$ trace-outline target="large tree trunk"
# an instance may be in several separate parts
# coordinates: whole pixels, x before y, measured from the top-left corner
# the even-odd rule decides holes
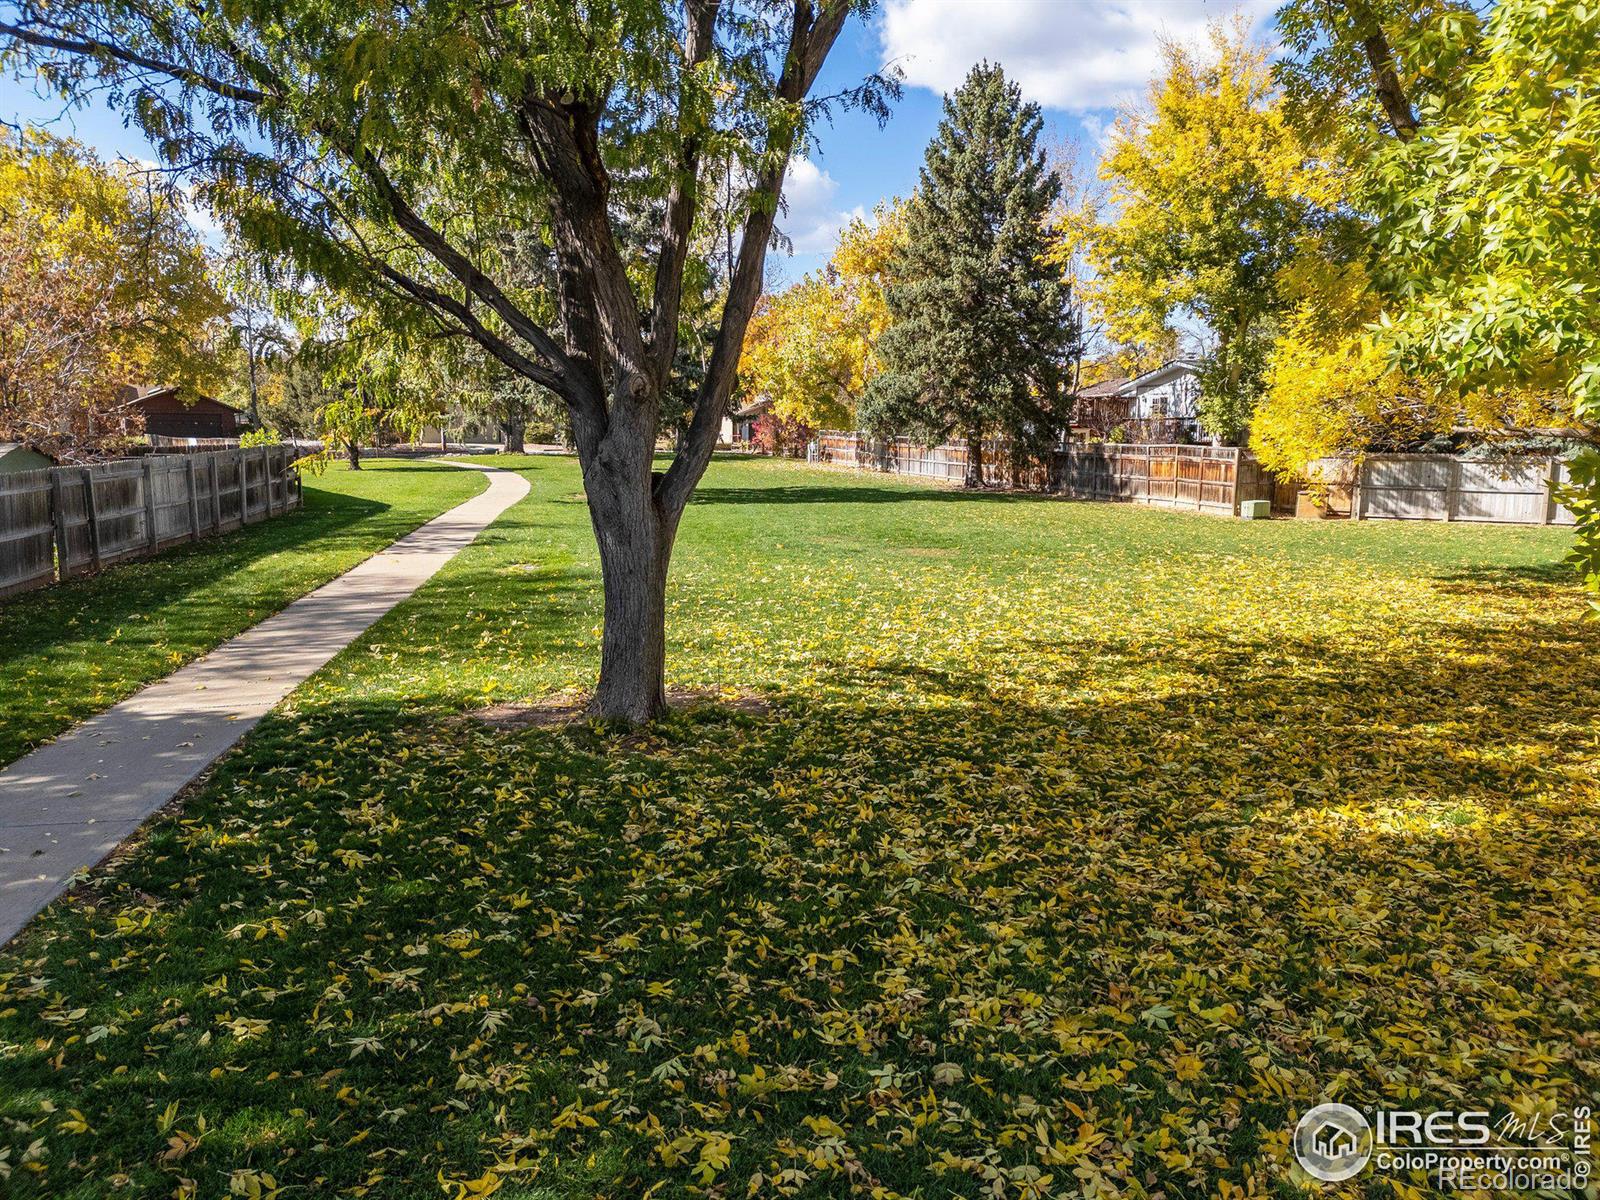
[[[656,494],[653,460],[659,407],[647,402],[628,408],[614,403],[612,420],[604,435],[594,440],[581,428],[577,437],[592,525],[600,555],[604,596],[604,616],[599,680],[588,710],[598,718],[632,724],[650,721],[665,710],[665,615],[668,569],[680,511],[665,508]]]
[[[604,593],[604,619],[599,680],[590,708],[593,716],[633,724],[649,721],[666,709],[664,684],[666,583],[671,552],[671,535],[654,519],[647,522],[614,522],[602,516],[598,506],[590,502],[601,558]]]
[[[361,461],[360,457],[361,453],[360,447],[357,441],[352,440],[347,443],[349,469],[354,470],[361,470]]]
[[[526,409],[521,401],[514,400],[509,402],[507,416],[504,426],[505,433],[503,450],[507,453],[520,454],[524,452],[526,437]]]
[[[984,486],[983,465],[983,450],[981,430],[969,429],[965,436],[967,452],[964,487],[971,489],[980,489]]]

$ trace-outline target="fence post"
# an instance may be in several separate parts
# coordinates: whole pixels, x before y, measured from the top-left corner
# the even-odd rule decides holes
[[[239,510],[241,527],[249,523],[249,485],[248,456],[247,452],[241,449],[233,452],[236,459],[239,483]]]
[[[1547,460],[1546,477],[1546,502],[1543,515],[1543,524],[1549,525],[1554,523],[1558,514],[1559,506],[1556,491],[1560,484],[1560,475],[1562,460],[1559,456],[1553,455]]]
[[[201,537],[197,491],[197,474],[193,455],[187,455],[185,461],[191,541],[197,541]]]
[[[1364,518],[1365,490],[1362,486],[1367,464],[1364,456],[1356,464],[1355,472],[1351,486],[1351,506],[1350,519],[1359,521]]]
[[[1460,485],[1460,461],[1452,457],[1446,462],[1446,485],[1444,499],[1444,513],[1442,519],[1446,522],[1453,522],[1456,518],[1459,505]]]
[[[148,455],[142,460],[141,468],[146,530],[146,546],[153,550],[157,544],[156,513],[154,478],[154,459]]]
[[[85,492],[85,510],[92,568],[97,571],[101,568],[102,562],[100,543],[100,530],[92,467],[82,467],[81,476]]]
[[[218,453],[214,452],[208,456],[210,485],[211,491],[212,533],[220,533],[221,519],[221,505],[219,485]]]
[[[59,581],[66,579],[66,571],[68,548],[60,469],[51,469],[51,493],[52,521],[56,550],[55,578]]]
[[[274,514],[275,468],[274,460],[276,456],[274,451],[269,447],[262,447],[263,470],[265,489],[265,506],[266,516],[270,519]]]

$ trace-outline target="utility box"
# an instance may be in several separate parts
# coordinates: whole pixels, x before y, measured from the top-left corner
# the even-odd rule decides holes
[[[1247,500],[1239,502],[1239,514],[1242,519],[1251,520],[1265,520],[1271,517],[1271,500]]]

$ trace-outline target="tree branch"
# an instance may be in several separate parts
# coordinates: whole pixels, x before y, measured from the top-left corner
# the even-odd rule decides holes
[[[1375,93],[1399,140],[1407,143],[1417,135],[1419,124],[1401,81],[1391,46],[1375,14],[1364,0],[1343,0],[1344,6],[1354,25],[1363,51],[1373,72]]]
[[[555,239],[559,258],[571,266],[562,300],[576,299],[579,309],[569,320],[580,328],[591,324],[603,343],[593,351],[596,377],[603,380],[612,369],[641,377],[620,383],[628,394],[639,395],[649,389],[642,375],[649,367],[638,316],[638,305],[615,239],[608,210],[609,176],[599,150],[599,109],[581,97],[569,101],[530,88],[518,109],[517,119],[542,174],[552,185]]]
[[[484,326],[465,303],[382,262],[373,262],[372,266],[380,276],[415,299],[438,311],[447,313],[460,323],[461,331],[513,371],[561,395],[562,376],[544,365],[528,358]]]
[[[378,192],[399,227],[475,296],[499,316],[513,332],[531,344],[548,365],[547,373],[558,379],[567,366],[566,355],[546,331],[533,321],[486,275],[411,206],[370,152],[357,151],[356,164]]]
[[[680,149],[677,171],[668,195],[657,261],[650,324],[654,368],[658,386],[664,386],[670,375],[677,348],[679,316],[683,292],[683,278],[697,203],[698,176],[703,138],[698,133],[686,129],[685,110],[692,73],[711,53],[720,0],[689,0],[689,17],[685,61],[680,82],[678,110]]]
[[[222,98],[252,105],[260,105],[275,97],[267,92],[230,83],[200,71],[177,64],[161,61],[97,39],[69,38],[43,33],[29,27],[0,22],[0,35],[7,35],[27,45],[95,58],[109,58],[123,64],[165,75],[178,82],[201,88]]]
[[[723,315],[704,380],[697,395],[688,433],[677,456],[655,486],[657,505],[670,520],[676,521],[709,463],[732,388],[745,333],[763,284],[765,257],[775,223],[779,197],[798,131],[793,124],[785,124],[769,136],[766,157],[768,165],[758,177],[752,209],[747,217]],[[813,20],[810,0],[796,0],[790,43],[777,89],[779,98],[797,107],[810,89],[849,12],[848,0],[825,0],[822,10]]]

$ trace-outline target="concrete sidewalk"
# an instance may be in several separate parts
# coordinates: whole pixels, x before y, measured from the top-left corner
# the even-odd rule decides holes
[[[196,661],[0,770],[0,946],[7,942],[83,868],[96,865],[206,767],[235,744],[281,700],[399,602],[409,596],[530,489],[520,474],[478,467],[488,474],[488,489],[401,538],[381,552]]]

